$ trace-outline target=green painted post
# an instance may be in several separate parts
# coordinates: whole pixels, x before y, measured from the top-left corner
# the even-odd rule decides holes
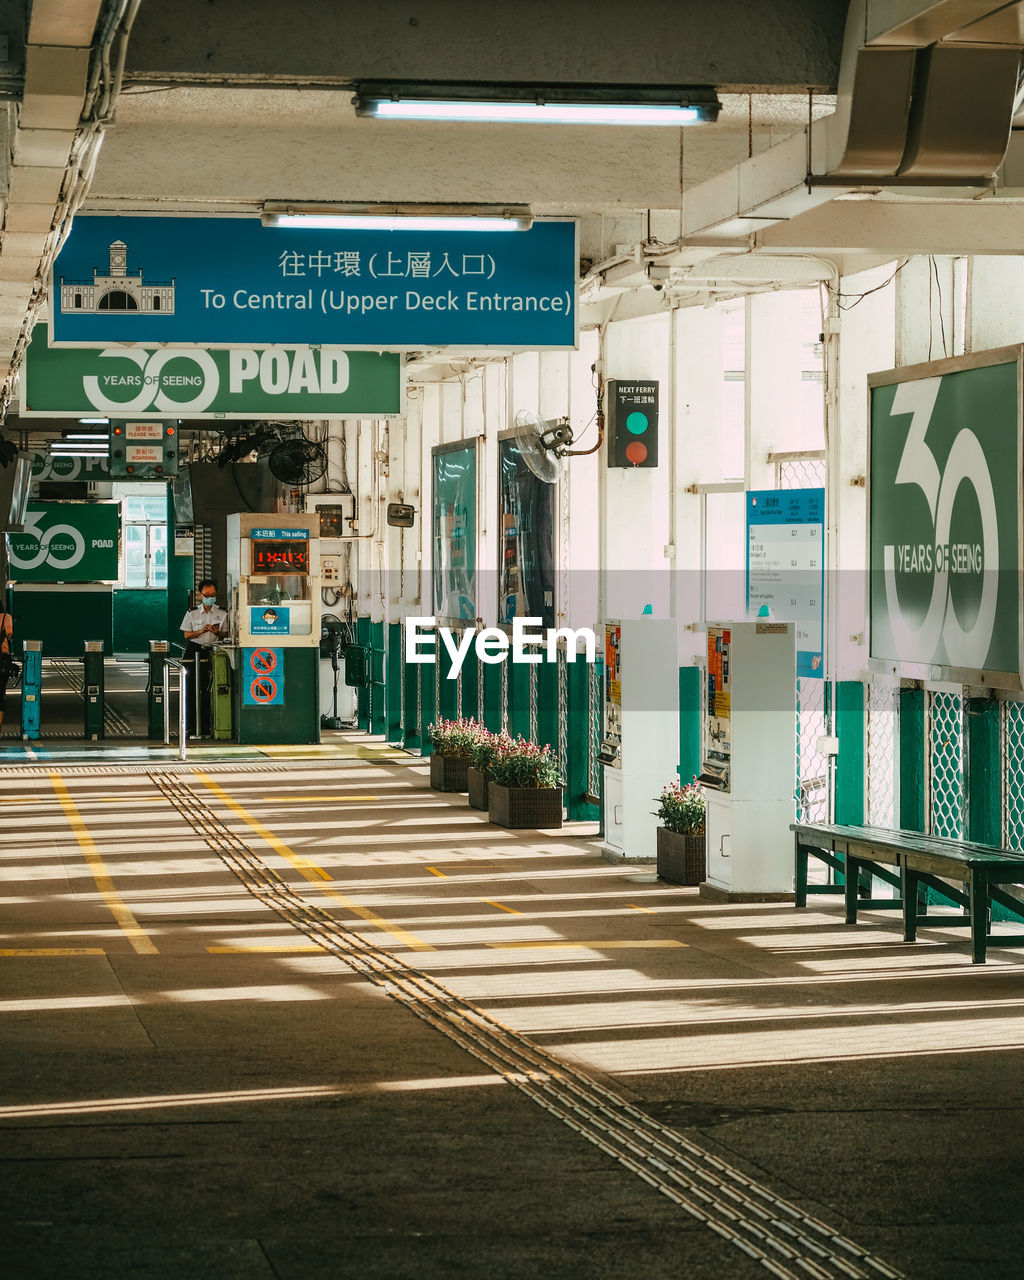
[[[537,708],[537,737],[540,744],[547,744],[557,753],[558,747],[558,663],[544,661],[538,665]]]
[[[501,731],[502,724],[502,708],[501,704],[502,692],[501,669],[499,665],[486,663],[481,666],[484,688],[484,723],[489,730],[496,733]]]
[[[860,681],[842,681],[837,684],[836,703],[836,732],[839,742],[839,752],[836,763],[835,792],[835,821],[840,824],[863,825],[865,813],[865,687]]]
[[[925,695],[923,689],[905,688],[900,690],[900,799],[899,820],[901,828],[921,832],[925,830]]]
[[[514,739],[518,734],[527,740],[530,736],[530,667],[526,664],[513,663],[510,659],[505,662],[508,673],[508,722],[509,732]]]
[[[180,628],[180,622],[189,605],[189,594],[193,586],[194,566],[194,556],[173,554],[174,540],[175,512],[171,485],[167,484],[167,521],[168,525],[167,586],[165,601],[166,614],[162,634],[149,637],[154,639],[165,638],[173,644],[184,645],[183,633]],[[226,593],[226,583],[217,583],[218,590]],[[180,651],[174,648],[170,652],[172,657],[180,657]]]
[[[388,629],[388,641],[386,675],[386,702],[387,742],[392,743],[401,743],[403,736],[402,727],[403,723],[404,705],[402,694],[402,627],[400,623],[390,623]]]
[[[567,665],[568,686],[567,691],[567,723],[566,798],[567,818],[571,821],[598,821],[600,809],[586,800],[589,789],[590,715],[590,701],[587,664],[578,661]]]
[[[699,666],[679,667],[678,678],[679,725],[679,761],[677,772],[681,783],[687,784],[701,771],[701,688],[702,672]]]
[[[370,699],[370,713],[371,733],[382,735],[386,732],[385,681],[385,642],[383,621],[375,621],[370,623],[370,644],[371,648],[370,661],[371,682]]]
[[[441,719],[454,719],[457,715],[457,679],[448,677],[453,667],[450,655],[443,643],[439,643],[437,647],[436,668],[436,677],[440,694],[438,705]]]
[[[998,847],[1002,845],[1000,751],[1000,718],[998,701],[988,698],[973,698],[968,700],[966,717],[968,738],[967,751],[966,839]]]
[[[439,675],[438,668],[434,663],[420,665],[419,669],[421,673],[421,722],[420,727],[421,745],[420,749],[422,757],[429,757],[433,751],[428,731],[435,720],[435,685]]]
[[[371,694],[369,685],[357,688],[357,727],[363,731],[370,731],[370,700]],[[358,617],[356,621],[355,633],[357,645],[368,649],[370,644],[370,621],[368,617]],[[370,665],[372,667],[372,659]]]
[[[419,683],[423,669],[423,664],[405,663],[403,658],[402,669],[404,712],[402,744],[408,750],[419,750],[422,744],[420,720],[417,707]]]
[[[462,715],[466,718],[478,719],[478,692],[479,666],[474,647],[470,648],[465,657],[460,675],[462,695]]]

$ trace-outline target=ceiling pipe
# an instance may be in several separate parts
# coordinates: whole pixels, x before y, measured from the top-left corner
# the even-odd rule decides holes
[[[685,193],[682,242],[687,245],[749,247],[757,233],[774,223],[795,218],[846,193],[863,188],[948,188],[960,196],[992,187],[1009,142],[1024,41],[1024,20],[986,27],[991,42],[980,46],[965,38],[1009,8],[1020,18],[1024,3],[1008,6],[992,0],[959,0],[925,6],[892,0],[886,4],[852,0],[848,14],[835,113],[807,125],[800,133]],[[869,10],[875,25],[869,29]]]

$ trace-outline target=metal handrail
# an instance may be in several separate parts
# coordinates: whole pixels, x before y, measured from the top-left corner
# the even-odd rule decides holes
[[[185,659],[166,658],[164,662],[163,683],[164,745],[170,745],[170,671],[172,667],[178,670],[178,714],[179,760],[187,760],[187,708],[188,686],[188,665]]]

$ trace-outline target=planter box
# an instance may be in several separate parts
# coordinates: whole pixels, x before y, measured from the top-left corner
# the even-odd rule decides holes
[[[430,784],[433,789],[449,792],[465,792],[468,786],[467,773],[469,762],[467,758],[446,757],[432,754],[430,758]]]
[[[696,886],[702,883],[706,877],[706,839],[704,834],[696,836],[673,832],[659,825],[657,829],[657,873],[660,879],[686,886]]]
[[[488,811],[489,774],[470,766],[467,771],[468,793],[468,801],[470,806],[480,810]]]
[[[490,780],[488,787],[488,818],[493,823],[510,829],[557,828],[562,827],[562,788],[506,788]]]

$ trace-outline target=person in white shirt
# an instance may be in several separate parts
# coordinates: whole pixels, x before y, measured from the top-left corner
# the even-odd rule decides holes
[[[211,657],[213,647],[228,635],[230,627],[228,613],[217,605],[217,588],[214,580],[204,579],[199,583],[197,605],[185,613],[181,626],[185,641],[185,657],[189,662],[190,691],[187,710],[187,728],[190,736],[207,736],[210,730],[210,711]]]
[[[227,635],[229,624],[227,612],[217,605],[217,589],[214,581],[207,579],[199,583],[197,607],[187,611],[180,626],[186,641],[186,652],[197,648],[210,648]]]

